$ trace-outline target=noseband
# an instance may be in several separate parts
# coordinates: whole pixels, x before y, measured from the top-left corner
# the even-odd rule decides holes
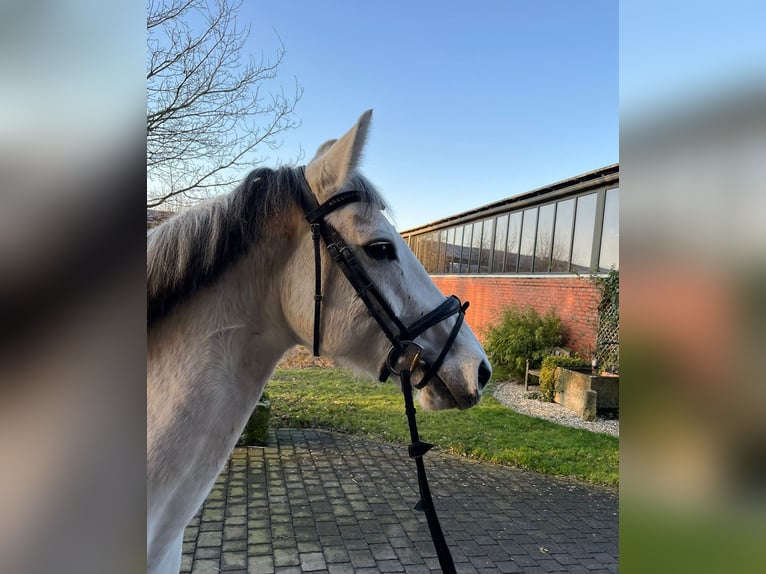
[[[319,357],[320,335],[320,322],[322,295],[320,238],[324,241],[331,256],[354,288],[357,294],[392,345],[385,362],[381,368],[379,378],[381,382],[387,380],[390,374],[400,375],[402,370],[415,368],[409,362],[414,355],[418,357],[417,364],[426,370],[422,380],[414,387],[421,389],[436,376],[456,338],[463,323],[465,312],[470,303],[461,303],[458,297],[452,295],[434,309],[408,326],[401,321],[358,261],[353,252],[334,227],[324,219],[328,214],[350,203],[363,201],[363,193],[357,190],[346,191],[335,195],[320,205],[305,179],[302,168],[300,168],[303,187],[301,206],[311,227],[315,259],[315,299],[313,346],[313,354]],[[452,316],[457,314],[457,319],[441,351],[433,363],[419,357],[423,347],[415,342],[416,338],[432,327]]]

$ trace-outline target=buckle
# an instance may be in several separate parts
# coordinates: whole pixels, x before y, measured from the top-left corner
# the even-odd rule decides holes
[[[392,345],[386,360],[386,365],[390,372],[398,376],[401,375],[402,370],[408,369],[411,373],[417,367],[421,360],[421,355],[423,347],[413,341],[402,341],[400,349]]]

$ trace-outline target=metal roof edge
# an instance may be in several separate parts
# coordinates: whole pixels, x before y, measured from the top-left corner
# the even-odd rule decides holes
[[[410,235],[417,234],[464,222],[480,219],[501,212],[508,211],[510,206],[519,208],[532,203],[540,203],[542,195],[547,199],[554,199],[561,196],[576,193],[586,189],[600,187],[619,180],[619,162],[563,180],[525,192],[467,211],[447,217],[412,228],[400,231],[400,235]]]

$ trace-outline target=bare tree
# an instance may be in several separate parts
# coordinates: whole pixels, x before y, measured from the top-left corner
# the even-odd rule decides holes
[[[280,134],[299,125],[294,115],[295,106],[302,96],[302,89],[296,82],[294,92],[288,96],[282,89],[267,93],[267,85],[275,78],[285,55],[284,45],[279,40],[279,47],[271,60],[261,55],[259,61],[246,54],[245,46],[250,34],[249,27],[237,27],[236,14],[242,4],[240,0],[173,0],[148,0],[147,25],[148,58],[147,73],[147,207],[199,199],[211,195],[243,177],[233,168],[252,167],[265,160],[263,149],[275,150],[281,145]]]

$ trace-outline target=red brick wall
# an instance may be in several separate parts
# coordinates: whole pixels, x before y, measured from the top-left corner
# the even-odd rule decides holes
[[[454,276],[432,276],[433,281],[445,295],[455,294],[463,301],[469,300],[471,304],[466,316],[466,321],[481,340],[488,326],[497,320],[504,307],[512,305],[522,306],[531,305],[542,315],[552,308],[561,319],[567,340],[564,345],[589,360],[596,344],[598,321],[597,307],[600,299],[599,289],[586,277],[561,277],[551,276],[529,277],[496,277]]]

